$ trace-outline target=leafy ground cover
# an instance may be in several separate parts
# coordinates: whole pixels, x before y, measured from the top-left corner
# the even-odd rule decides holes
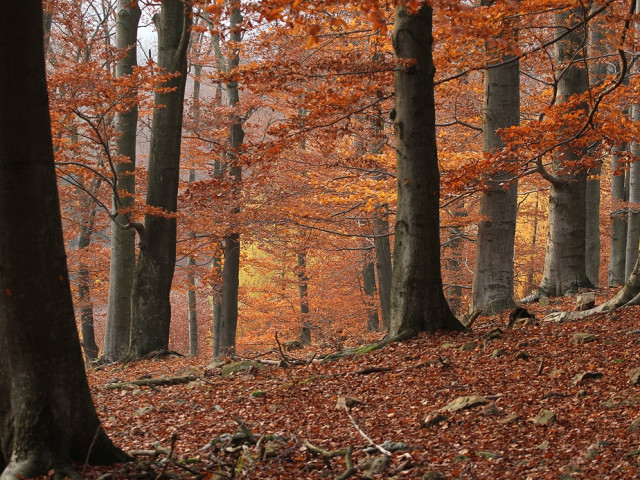
[[[634,385],[633,369],[640,367],[640,307],[632,307],[576,322],[560,323],[532,322],[509,329],[507,315],[477,319],[472,332],[424,334],[412,340],[330,362],[285,368],[271,366],[222,376],[218,367],[206,369],[206,359],[165,358],[91,370],[88,376],[103,424],[115,443],[137,456],[133,463],[108,467],[76,467],[87,478],[149,478],[174,477],[213,479],[236,478],[276,479],[345,477],[350,459],[355,470],[351,478],[633,478],[640,474],[640,411],[640,385]],[[144,386],[118,383],[168,376],[192,376],[181,384]],[[312,358],[314,351],[307,349],[289,353],[297,358]],[[366,438],[391,453],[389,462]],[[337,455],[331,458],[310,451],[312,446]],[[529,309],[539,318],[544,316],[543,306]],[[276,352],[263,358],[280,359]],[[343,450],[353,446],[352,456]],[[368,467],[357,465],[369,459]]]

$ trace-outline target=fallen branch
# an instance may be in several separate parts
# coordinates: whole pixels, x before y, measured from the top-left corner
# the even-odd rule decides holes
[[[471,314],[468,319],[465,319],[464,326],[465,328],[470,330],[473,324],[477,318],[481,315],[482,311],[481,309],[475,309]]]
[[[165,455],[169,456],[171,454],[171,450],[164,447],[157,441],[152,444],[153,449],[144,449],[132,450],[127,453],[131,456],[146,456],[155,457],[161,455]]]
[[[344,409],[348,417],[356,429],[364,439],[371,443],[369,444],[385,455],[391,457],[392,453],[380,445],[376,444],[358,425],[355,420],[350,413],[345,403]]]
[[[344,455],[346,468],[345,472],[335,478],[335,480],[344,480],[348,478],[356,472],[356,468],[354,466],[352,461],[353,445],[349,445],[349,447],[332,451],[328,451],[319,447],[314,446],[307,440],[304,441],[305,447],[312,453],[323,456],[324,460]]]
[[[187,376],[173,377],[167,377],[147,378],[123,382],[114,383],[105,385],[107,389],[114,389],[125,388],[129,386],[160,386],[182,384],[189,383],[200,379],[200,377],[193,375],[185,375]]]
[[[287,355],[284,352],[281,344],[278,338],[278,332],[275,332],[275,339],[277,343],[279,352],[282,358],[287,364],[291,366],[304,365],[308,365],[314,360],[309,361],[297,359]]]

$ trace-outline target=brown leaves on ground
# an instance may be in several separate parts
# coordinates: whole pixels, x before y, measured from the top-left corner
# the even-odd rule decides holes
[[[413,340],[325,364],[244,371],[230,377],[203,376],[205,359],[172,358],[147,361],[89,371],[89,377],[100,418],[113,441],[125,450],[157,452],[142,463],[85,469],[83,474],[93,479],[112,471],[112,478],[158,478],[162,475],[209,479],[236,478],[272,479],[335,478],[347,471],[344,452],[353,444],[353,465],[380,455],[357,429],[387,449],[400,444],[382,473],[362,467],[351,478],[422,478],[428,471],[449,478],[631,478],[640,474],[637,426],[640,406],[640,387],[631,384],[629,371],[640,366],[640,331],[636,320],[640,309],[635,307],[581,321],[561,324],[541,323],[513,329],[505,328],[506,318],[480,318],[474,326],[474,332],[425,334]],[[142,378],[198,374],[200,379],[184,384],[109,389],[107,384]],[[483,396],[491,403],[447,413],[443,421],[427,424],[425,418],[462,396]],[[577,332],[597,335],[594,342],[572,345],[571,339]],[[328,458],[309,452],[304,442],[337,455]],[[358,398],[358,402],[347,408],[335,408],[339,398]],[[533,420],[545,410],[555,421],[537,425]],[[174,437],[173,462],[164,465]],[[474,341],[478,344],[473,350],[459,348]],[[592,371],[603,375],[585,375],[579,383],[573,379]],[[313,354],[309,349],[296,352],[299,357]],[[235,434],[245,439],[234,444],[230,437]],[[496,349],[504,350],[502,355],[491,356]]]

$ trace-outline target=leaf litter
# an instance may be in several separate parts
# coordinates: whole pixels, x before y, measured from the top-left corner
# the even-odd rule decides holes
[[[91,369],[88,375],[96,407],[105,429],[116,445],[137,455],[131,463],[105,467],[77,466],[86,478],[188,478],[211,479],[238,478],[273,479],[312,478],[631,478],[640,474],[640,420],[640,387],[633,384],[628,373],[640,366],[639,307],[631,307],[575,322],[559,323],[539,322],[509,329],[506,316],[480,318],[471,332],[422,334],[415,339],[334,361],[286,368],[248,369],[224,378],[216,368],[206,370],[205,358],[170,357]],[[128,381],[150,378],[192,376],[194,381],[169,385],[126,385]],[[452,402],[485,399],[467,408],[446,409]],[[594,341],[576,344],[570,341],[579,332],[596,336]],[[318,353],[311,347],[296,351],[296,358],[311,358]],[[554,421],[534,421],[543,412]],[[389,461],[380,460],[382,450],[390,454]],[[475,349],[462,348],[471,342],[478,343]],[[125,382],[121,388],[108,388],[116,382]],[[439,415],[437,423],[424,420]]]

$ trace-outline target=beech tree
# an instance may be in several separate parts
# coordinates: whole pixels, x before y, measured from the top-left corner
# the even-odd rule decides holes
[[[517,208],[517,192],[518,184],[513,171],[504,169],[491,175],[487,182],[487,189],[480,195],[480,215],[485,217],[478,226],[478,232],[472,290],[472,308],[481,310],[486,314],[494,314],[513,306],[514,276],[513,263]],[[498,133],[499,129],[519,125],[520,107],[519,85],[520,85],[518,57],[494,47],[487,53],[497,57],[485,71],[483,117],[483,147],[487,154],[498,154],[505,145]],[[513,35],[513,30],[507,22],[502,33],[508,43],[516,40]],[[493,4],[493,1],[485,1],[484,4]]]
[[[392,337],[400,335],[412,335],[420,331],[432,331],[441,329],[460,330],[464,328],[451,311],[443,293],[440,258],[439,219],[439,176],[435,126],[434,83],[433,78],[435,73],[432,54],[432,7],[423,4],[417,12],[410,12],[405,6],[396,6],[392,40],[395,53],[400,65],[395,74],[395,95],[394,122],[396,138],[398,200],[396,218],[393,279],[392,284],[390,333]]]
[[[107,361],[116,361],[125,357],[129,348],[131,317],[131,300],[133,277],[135,266],[135,231],[131,226],[128,213],[116,213],[112,224],[111,235],[110,274],[108,309],[102,357]],[[114,123],[119,135],[116,140],[117,153],[121,159],[113,165],[117,191],[114,196],[113,205],[115,211],[131,207],[134,202],[138,108],[135,98],[129,108],[116,114]],[[118,0],[116,26],[116,47],[124,51],[116,66],[116,76],[120,78],[131,75],[137,63],[137,32],[141,11],[138,3],[130,0]]]
[[[174,74],[155,95],[155,104],[152,121],[146,202],[147,210],[143,232],[139,245],[140,250],[134,275],[132,290],[132,311],[130,353],[133,357],[142,356],[152,351],[168,349],[171,314],[170,293],[176,261],[176,218],[184,95],[187,69],[187,56],[192,18],[190,3],[179,0],[163,0],[160,12],[153,16],[158,33],[158,65],[164,72]]]
[[[541,160],[538,161],[538,170],[551,184],[549,207],[547,247],[542,280],[539,289],[543,295],[558,296],[577,291],[578,287],[589,287],[593,286],[586,274],[586,190],[587,172],[580,163],[581,156],[586,152],[584,148],[569,143],[555,153],[552,172],[548,172],[544,167]],[[557,63],[557,82],[556,105],[567,104],[573,113],[586,112],[587,107],[585,103],[570,103],[571,97],[585,92],[589,89],[588,74],[585,65],[585,48],[586,36],[584,28],[574,28],[561,40],[555,43],[555,59]],[[556,23],[560,33],[582,19],[586,13],[580,7],[556,13]],[[571,129],[561,129],[567,137],[571,137]]]
[[[3,67],[0,71],[0,225],[7,234],[0,237],[0,283],[2,290],[0,301],[0,455],[1,479],[28,478],[46,474],[53,468],[59,478],[71,474],[71,461],[106,463],[126,460],[126,455],[113,445],[102,429],[92,402],[83,366],[82,355],[76,328],[66,263],[54,166],[43,48],[42,3],[36,0],[27,0],[6,5],[0,20],[0,57]]]

